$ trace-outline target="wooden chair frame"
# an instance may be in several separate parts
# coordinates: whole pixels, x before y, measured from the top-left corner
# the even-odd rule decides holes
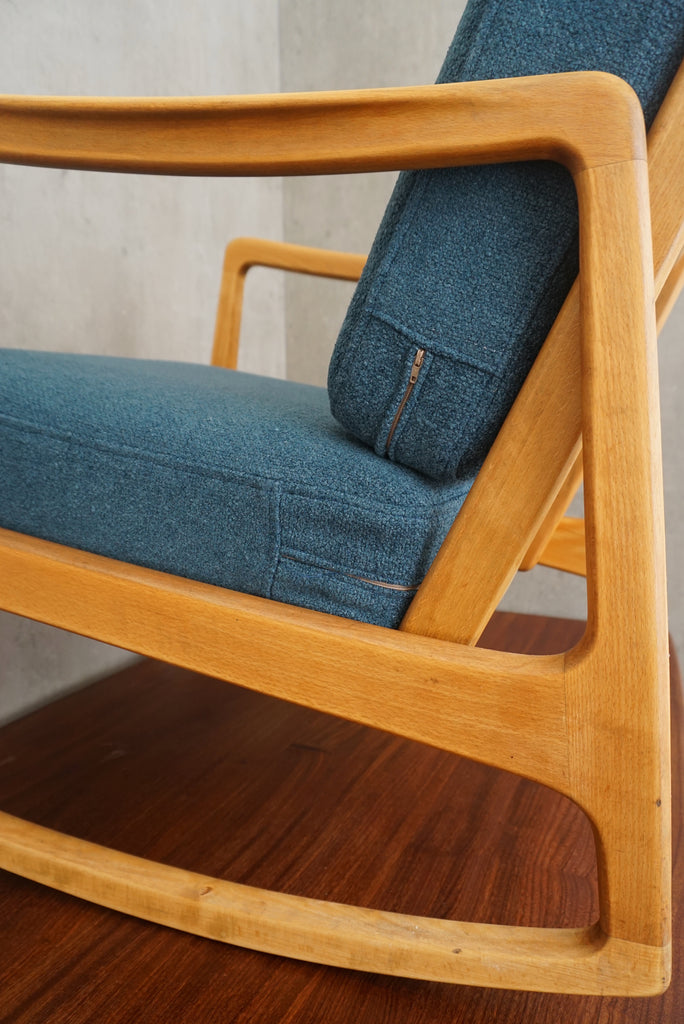
[[[258,890],[118,853],[0,813],[0,866],[103,905],[223,941],[321,963],[468,985],[598,994],[650,994],[664,990],[670,977],[670,786],[667,627],[653,277],[646,147],[641,110],[631,88],[609,75],[582,74],[390,90],[199,100],[100,100],[7,98],[0,101],[0,158],[8,162],[131,172],[230,175],[326,173],[440,166],[538,158],[562,161],[573,174],[580,207],[580,294],[566,303],[581,309],[581,356],[572,329],[554,329],[399,632],[362,624],[155,572],[7,531],[0,531],[0,605],[5,609],[255,689],[404,735],[529,777],[565,793],[585,810],[594,829],[599,871],[600,920],[585,929],[522,928],[418,918]],[[511,577],[542,528],[578,455],[584,441],[588,622],[582,642],[566,654],[539,657],[498,653],[473,646]],[[654,231],[659,280],[666,281],[681,250],[681,220],[670,202],[666,225]],[[680,71],[650,136],[666,139],[682,121],[684,77]]]
[[[248,271],[256,266],[295,273],[358,282],[367,259],[366,255],[318,248],[252,237],[239,237],[232,240],[225,249],[211,361],[212,365],[237,370],[245,283]],[[582,460],[579,454],[564,485],[519,569],[528,570],[539,564],[586,577],[586,555],[584,519],[562,515],[582,483]],[[671,298],[665,315],[657,319],[658,331],[675,302]],[[675,282],[668,279],[669,293],[675,293]]]

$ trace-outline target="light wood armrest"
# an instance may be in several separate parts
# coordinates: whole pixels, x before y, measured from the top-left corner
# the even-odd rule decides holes
[[[576,173],[586,168],[634,156],[632,126],[641,122],[641,109],[630,87],[611,75],[587,73],[408,88],[283,95],[179,99],[56,98],[12,96],[0,98],[0,161],[95,170],[194,175],[277,175],[373,171],[538,158],[558,159]],[[219,314],[221,328],[215,339],[214,361],[233,367],[237,359],[237,322],[246,265],[244,261],[224,277]],[[606,110],[601,132],[587,133],[586,125],[596,121],[603,105]],[[298,269],[313,265],[300,252]],[[224,337],[226,317],[233,318]]]
[[[388,89],[235,97],[166,99],[144,98],[64,98],[9,96],[0,99],[0,160],[4,162],[109,171],[193,175],[285,175],[377,171],[541,158],[558,159],[574,172],[635,156],[634,147],[643,114],[632,88],[618,78],[597,71],[506,80]]]
[[[237,368],[244,288],[247,273],[250,268],[258,266],[349,281],[358,281],[366,261],[366,255],[349,253],[248,237],[241,237],[230,241],[225,251],[211,362],[215,365],[233,369]]]

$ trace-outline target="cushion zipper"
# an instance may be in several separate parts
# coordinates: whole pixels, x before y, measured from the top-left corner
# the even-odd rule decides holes
[[[425,348],[419,348],[416,353],[411,369],[409,380],[399,405],[386,440],[385,451],[388,452],[393,437],[407,403],[410,397],[418,378],[424,359],[426,352]]]

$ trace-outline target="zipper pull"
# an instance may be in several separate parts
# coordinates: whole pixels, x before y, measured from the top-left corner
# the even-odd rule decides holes
[[[416,352],[412,365],[409,380],[399,405],[385,443],[385,451],[388,452],[393,437],[400,420],[405,407],[416,383],[423,363],[426,352],[425,348],[419,348]]]
[[[417,381],[421,366],[422,366],[426,350],[422,348],[417,350],[412,367],[409,382],[412,387]]]

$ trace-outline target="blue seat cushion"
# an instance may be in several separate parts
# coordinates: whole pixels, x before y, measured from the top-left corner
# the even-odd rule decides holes
[[[578,269],[577,207],[572,178],[564,168],[549,162],[526,163],[413,172],[401,174],[344,323],[331,361],[328,384],[332,411],[340,423],[380,454],[443,481],[474,474],[481,464],[552,325]],[[613,72],[634,86],[650,124],[684,55],[684,2],[677,0],[470,0],[440,74],[439,82],[479,80],[590,69]]]
[[[405,468],[380,459],[341,428],[330,415],[326,390],[197,365],[0,350],[0,525],[5,528],[224,587],[387,626],[396,626],[464,499],[471,480],[441,486]]]

